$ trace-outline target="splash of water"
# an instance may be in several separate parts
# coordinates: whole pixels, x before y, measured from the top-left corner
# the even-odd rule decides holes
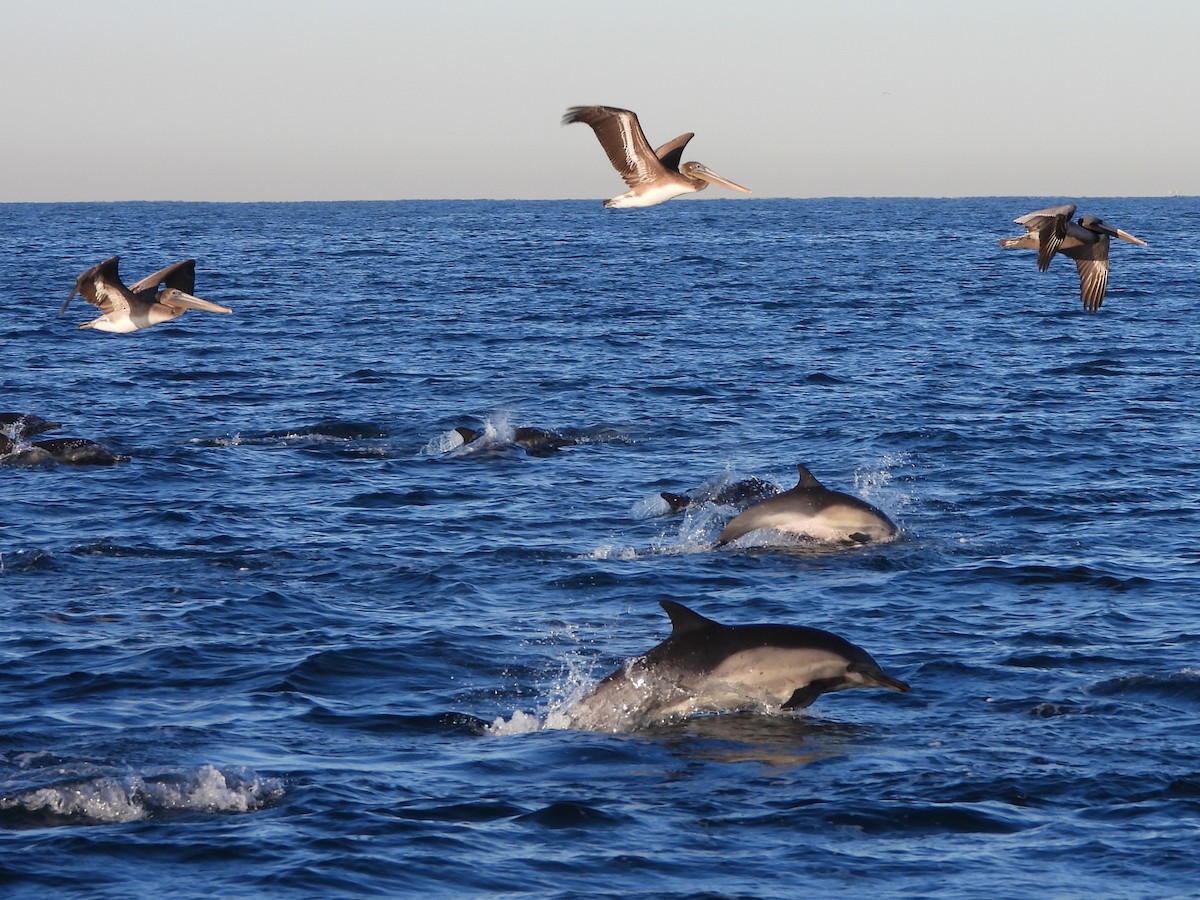
[[[97,773],[41,787],[0,793],[0,812],[7,816],[30,817],[38,821],[86,822],[99,824],[132,822],[171,812],[191,812],[213,814],[237,814],[255,811],[277,801],[283,795],[283,786],[278,780],[261,776],[247,768],[221,768],[206,763],[190,770],[151,775],[132,773]]]

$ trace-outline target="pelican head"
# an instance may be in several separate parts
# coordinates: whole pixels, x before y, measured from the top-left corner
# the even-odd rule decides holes
[[[231,313],[232,309],[195,296],[176,288],[167,288],[158,295],[156,299],[159,304],[178,310],[176,316],[181,315],[186,309],[193,309],[219,313]]]
[[[723,178],[701,163],[690,161],[683,164],[679,170],[682,175],[694,181],[703,182],[696,190],[701,190],[707,183],[744,193],[751,193],[750,189]]]
[[[1077,223],[1082,227],[1097,234],[1113,236],[1131,243],[1142,246],[1147,246],[1146,242],[1125,231],[1109,226],[1096,216],[1087,215],[1080,218]]]

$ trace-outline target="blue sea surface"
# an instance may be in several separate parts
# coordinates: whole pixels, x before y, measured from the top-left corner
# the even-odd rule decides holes
[[[114,466],[0,464],[0,893],[28,897],[620,896],[1189,897],[1200,891],[1200,420],[1200,199],[1080,200],[1080,207],[1148,241],[1147,247],[1114,242],[1108,295],[1098,315],[1084,313],[1070,259],[1038,273],[1033,253],[999,249],[1013,218],[1061,198],[683,201],[617,213],[589,202],[167,203],[0,205],[0,410],[34,413],[129,458]],[[861,689],[823,696],[807,711],[750,710],[606,731],[563,728],[560,713],[608,672],[667,637],[666,598],[727,624],[770,622],[824,627],[863,647],[912,693]],[[902,528],[897,543],[817,550],[762,541],[712,548],[731,510],[710,505],[669,517],[658,494],[754,476],[791,488],[800,462],[830,487],[870,500]],[[76,330],[97,312],[78,299],[57,315],[77,273],[115,253],[128,283],[184,257],[197,259],[196,295],[233,308],[232,316],[198,312],[130,336]],[[519,425],[553,429],[575,442],[541,456],[505,440]],[[455,426],[484,431],[483,444],[457,447]]]

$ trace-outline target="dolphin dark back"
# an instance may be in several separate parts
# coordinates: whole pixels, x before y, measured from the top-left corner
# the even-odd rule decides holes
[[[0,431],[6,431],[11,437],[19,439],[31,437],[41,433],[61,427],[61,423],[45,420],[31,413],[0,412]]]
[[[664,491],[660,495],[668,505],[670,513],[676,513],[707,503],[722,506],[731,506],[741,509],[779,494],[779,488],[771,483],[759,478],[748,478],[738,481],[710,487],[701,487],[680,495]]]
[[[873,658],[858,646],[830,632],[813,627],[779,624],[724,625],[707,618],[674,601],[665,600],[660,603],[672,621],[671,636],[642,656],[649,665],[680,665],[699,671],[712,671],[724,660],[735,653],[761,647],[774,647],[794,649],[810,648],[834,652],[853,662],[878,667]]]

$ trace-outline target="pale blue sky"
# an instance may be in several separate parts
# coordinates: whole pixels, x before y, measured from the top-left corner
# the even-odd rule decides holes
[[[201,0],[0,0],[5,48],[0,57],[0,201],[147,200],[294,200],[449,198],[607,198],[625,190],[588,128],[558,124],[568,105],[607,104],[635,109],[653,145],[690,130],[697,133],[686,154],[766,197],[1030,195],[1053,199],[1118,195],[1200,194],[1200,119],[1193,94],[1200,83],[1200,2],[1189,0],[1041,0],[1021,4],[996,0],[602,0]],[[711,188],[703,196],[738,196]]]

